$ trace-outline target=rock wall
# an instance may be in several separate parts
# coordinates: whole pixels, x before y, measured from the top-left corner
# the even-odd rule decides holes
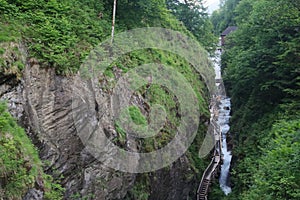
[[[151,186],[152,192],[148,200],[154,200],[158,199],[165,200],[178,200],[187,199],[195,197],[196,189],[198,182],[193,176],[191,177],[188,176],[194,173],[191,168],[190,163],[186,156],[182,156],[182,157],[172,164],[169,168],[156,171],[151,177]],[[160,191],[169,191],[164,193]]]
[[[78,136],[73,116],[76,109],[72,108],[72,89],[74,86],[83,88],[87,91],[84,95],[85,100],[91,102],[88,110],[83,110],[88,118],[91,124],[101,123],[104,129],[112,136],[116,132],[108,114],[106,118],[101,117],[104,111],[109,110],[110,100],[110,93],[100,88],[95,89],[94,84],[96,80],[82,81],[78,75],[68,76],[62,76],[56,75],[54,69],[46,68],[41,68],[36,60],[32,59],[27,62],[21,80],[13,75],[1,74],[0,98],[7,100],[9,106],[9,110],[18,120],[39,150],[41,159],[45,162],[45,172],[53,175],[56,179],[61,180],[61,183],[66,190],[64,198],[69,199],[73,196],[87,197],[89,199],[128,199],[127,193],[134,186],[137,174],[124,173],[110,169],[104,166],[89,153]],[[192,169],[186,154],[169,167],[152,173],[147,174],[150,180],[149,200],[177,200],[186,199],[191,195],[195,194],[198,182],[195,179],[195,173]],[[24,199],[40,199],[42,195],[34,189],[30,189]],[[136,145],[127,146],[127,150],[135,150]],[[108,156],[114,157],[113,153]],[[191,174],[193,177],[186,177]]]
[[[97,161],[85,148],[77,134],[72,115],[73,110],[71,106],[72,102],[72,85],[76,84],[76,76],[68,77],[56,75],[53,69],[46,69],[33,62],[29,62],[24,71],[23,78],[19,81],[9,78],[1,84],[0,90],[1,98],[8,101],[10,111],[20,122],[25,127],[26,131],[40,151],[40,156],[42,160],[46,161],[45,171],[53,175],[58,179],[62,176],[62,184],[66,189],[66,199],[70,198],[70,196],[79,194],[83,196],[98,197],[95,199],[122,199],[126,194],[128,189],[133,185],[135,178],[135,174],[128,174],[119,172],[106,168]],[[86,96],[97,102],[94,95]]]

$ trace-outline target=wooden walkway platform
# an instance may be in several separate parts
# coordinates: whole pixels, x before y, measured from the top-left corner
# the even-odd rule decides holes
[[[214,179],[220,168],[220,167],[222,160],[222,143],[221,132],[220,127],[217,122],[218,116],[218,101],[220,96],[225,94],[225,90],[224,87],[223,82],[221,79],[217,79],[215,83],[219,85],[218,90],[216,95],[213,95],[213,97],[211,101],[211,117],[210,124],[208,130],[213,136],[215,146],[213,156],[210,163],[207,167],[202,176],[202,178],[197,191],[197,200],[207,200],[208,191],[212,180]]]

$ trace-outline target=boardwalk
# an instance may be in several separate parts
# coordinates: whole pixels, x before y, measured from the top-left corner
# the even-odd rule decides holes
[[[220,127],[217,122],[218,116],[218,103],[220,95],[223,95],[225,92],[223,83],[221,79],[217,79],[219,80],[216,80],[216,85],[221,87],[218,88],[217,95],[214,95],[214,96],[211,101],[211,108],[210,112],[211,112],[210,126],[208,129],[209,133],[214,135],[213,136],[215,145],[214,152],[213,156],[210,163],[204,172],[202,176],[202,178],[197,191],[197,200],[207,200],[207,197],[209,186],[219,169],[221,163],[222,157],[221,153],[222,151],[221,136],[221,132]]]
[[[218,125],[217,126],[211,125],[214,126],[214,135],[215,145],[214,154],[212,159],[210,163],[204,172],[200,183],[197,192],[197,200],[207,200],[208,189],[211,181],[217,172],[219,168],[221,161],[221,142],[220,129]],[[216,124],[215,120],[213,120],[212,119],[211,124]]]

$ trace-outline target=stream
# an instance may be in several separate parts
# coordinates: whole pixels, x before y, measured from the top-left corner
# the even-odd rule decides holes
[[[229,175],[230,165],[232,157],[231,153],[232,152],[227,149],[227,141],[226,137],[228,132],[230,128],[229,124],[231,105],[230,98],[227,97],[223,95],[220,95],[220,100],[219,111],[218,120],[217,120],[221,130],[222,138],[222,147],[223,163],[221,166],[221,174],[219,179],[219,183],[221,188],[223,192],[227,195],[231,192],[231,188],[229,184]],[[215,71],[216,76],[215,79],[220,79],[222,78],[221,73],[221,52],[222,51],[218,50],[216,52],[216,56],[213,60]],[[219,83],[217,83],[217,86],[219,86]]]
[[[230,127],[229,125],[230,113],[230,106],[231,106],[230,102],[230,98],[225,97],[223,96],[220,102],[219,108],[219,112],[218,123],[220,126],[222,137],[222,145],[223,163],[221,166],[221,174],[219,180],[220,186],[223,192],[227,195],[231,192],[231,188],[228,183],[229,174],[231,158],[232,158],[231,151],[228,151],[227,146],[226,136],[229,131]]]

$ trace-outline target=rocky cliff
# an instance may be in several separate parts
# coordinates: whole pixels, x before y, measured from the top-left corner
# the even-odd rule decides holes
[[[140,174],[125,173],[108,168],[103,165],[88,152],[78,134],[73,116],[79,111],[72,107],[73,88],[77,87],[87,92],[83,95],[86,101],[90,102],[88,110],[81,110],[83,116],[88,117],[89,123],[94,124],[100,123],[108,137],[113,137],[117,133],[115,125],[108,117],[103,117],[103,112],[109,111],[111,91],[103,89],[108,80],[103,81],[98,89],[95,85],[99,79],[82,81],[78,75],[66,76],[57,75],[54,69],[40,66],[36,59],[26,57],[26,50],[19,44],[12,44],[22,52],[23,57],[12,56],[26,66],[20,74],[8,71],[1,74],[0,91],[0,98],[8,101],[9,110],[12,114],[24,128],[39,151],[40,157],[46,164],[44,169],[46,173],[50,174],[60,181],[65,190],[65,199],[78,199],[82,197],[90,199],[136,199],[136,195],[145,194],[144,199],[175,199],[179,200],[194,196],[198,184],[197,177],[201,176],[201,169],[206,165],[196,166],[196,150],[190,151],[170,166],[152,173]],[[147,108],[141,96],[132,102],[146,112]],[[130,145],[125,146],[127,151],[135,151],[139,144],[127,136],[126,140],[132,140]],[[26,199],[41,199],[43,195],[27,195]],[[200,143],[205,131],[205,126],[197,137],[198,144]],[[119,70],[114,70],[114,76],[118,77]],[[111,152],[107,157],[113,157],[115,153]],[[144,185],[143,189],[139,189],[139,185]],[[12,62],[9,58],[7,63]]]
[[[120,199],[126,195],[128,189],[134,184],[135,175],[116,172],[104,167],[86,151],[80,139],[77,135],[72,116],[72,90],[71,86],[75,83],[76,76],[69,77],[56,75],[54,69],[49,69],[41,68],[36,60],[32,59],[27,62],[20,81],[12,74],[2,75],[1,82],[1,98],[8,101],[10,111],[24,127],[27,133],[39,150],[41,159],[47,161],[47,165],[45,171],[53,175],[58,179],[62,179],[62,184],[66,189],[66,197],[79,194],[86,196],[94,196],[98,199]],[[95,96],[87,96],[90,98],[96,101]]]

